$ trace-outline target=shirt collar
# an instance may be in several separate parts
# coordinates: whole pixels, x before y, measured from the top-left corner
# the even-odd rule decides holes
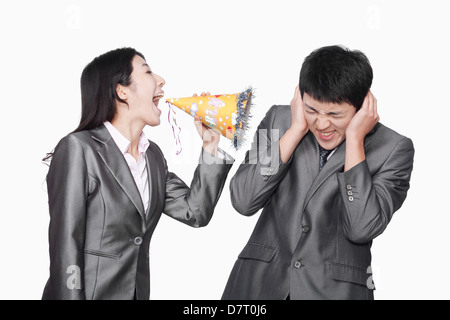
[[[115,128],[109,121],[105,121],[104,124],[114,141],[119,148],[119,149],[124,155],[126,154],[130,145],[130,141],[120,133],[120,131]],[[138,143],[138,149],[139,153],[145,153],[149,147],[150,143],[146,136],[144,132],[142,132]]]
[[[336,151],[340,145],[337,146],[337,147],[332,150],[329,150],[330,153],[329,153],[327,157],[327,162]],[[319,153],[321,149],[323,150],[327,150],[323,148],[322,148],[318,142],[317,142],[319,149]]]

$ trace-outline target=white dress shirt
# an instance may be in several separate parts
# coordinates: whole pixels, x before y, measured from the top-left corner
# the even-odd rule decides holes
[[[139,156],[137,161],[128,151],[130,145],[130,141],[126,138],[108,121],[103,123],[111,135],[114,141],[119,148],[123,155],[129,167],[141,197],[144,207],[146,213],[149,201],[149,195],[148,176],[146,164],[146,152],[151,142],[145,136],[144,132],[141,133],[138,145]]]
[[[337,146],[336,148],[332,150],[332,151],[327,158],[327,162],[335,152],[337,150]]]

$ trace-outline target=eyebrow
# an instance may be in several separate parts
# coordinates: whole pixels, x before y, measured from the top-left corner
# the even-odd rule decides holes
[[[310,109],[317,112],[318,111],[309,105],[305,103],[305,106]]]
[[[147,63],[142,64],[143,67],[149,67],[147,68],[151,69]]]
[[[345,112],[341,111],[337,111],[339,112],[329,112],[326,114],[331,115],[341,115]],[[311,110],[315,112],[319,112],[316,109],[309,105],[305,103],[305,106]]]

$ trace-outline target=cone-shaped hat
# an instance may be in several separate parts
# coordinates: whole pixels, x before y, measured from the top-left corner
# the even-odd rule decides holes
[[[165,100],[170,104],[193,116],[198,116],[205,125],[210,128],[219,132],[224,136],[232,141],[235,148],[237,149],[242,145],[250,114],[252,93],[254,89],[250,88],[240,93],[203,96],[180,98],[172,98]]]

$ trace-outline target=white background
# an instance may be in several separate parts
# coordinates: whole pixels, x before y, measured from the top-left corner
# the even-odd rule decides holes
[[[258,123],[272,104],[288,104],[293,94],[303,59],[313,50],[324,45],[341,44],[367,53],[374,70],[373,92],[377,98],[381,122],[413,140],[416,150],[414,168],[408,197],[384,233],[373,244],[373,268],[377,299],[449,299],[449,236],[450,231],[448,158],[449,80],[449,35],[448,1],[356,1],[215,0],[203,1],[2,1],[0,16],[1,43],[0,76],[1,101],[0,230],[1,259],[0,268],[0,299],[40,299],[47,278],[49,264],[47,230],[49,221],[45,180],[47,168],[40,160],[65,135],[77,126],[80,114],[79,78],[85,65],[98,55],[117,47],[131,46],[142,52],[154,71],[166,79],[166,97],[182,97],[208,90],[215,94],[237,92],[251,85],[256,89],[252,121],[247,146],[233,153],[226,138],[220,144],[237,159],[228,177],[234,174],[243,158]],[[236,258],[248,239],[259,215],[248,218],[239,215],[230,205],[229,178],[210,225],[202,229],[193,229],[165,216],[161,218],[151,243],[151,299],[219,299]],[[182,128],[183,153],[178,157],[174,155],[174,144],[167,121],[167,108],[163,105],[162,125],[144,130],[163,149],[171,170],[190,183],[201,145],[190,116],[179,113],[178,120]]]

